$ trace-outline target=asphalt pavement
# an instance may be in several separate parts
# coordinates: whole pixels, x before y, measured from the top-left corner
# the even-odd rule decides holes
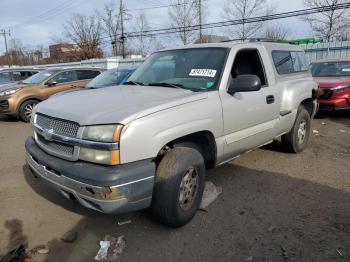
[[[302,261],[350,261],[350,114],[331,114],[313,120],[310,143],[307,149],[299,154],[286,153],[279,143],[273,144],[246,154],[231,162],[208,172],[207,179],[223,189],[223,193],[204,211],[199,211],[193,220],[184,227],[177,229],[168,228],[154,222],[148,210],[122,215],[106,215],[88,210],[73,201],[67,200],[33,177],[25,164],[24,155],[24,141],[31,133],[30,125],[7,118],[0,118],[0,257],[19,244],[27,244],[29,250],[39,245],[48,245],[49,254],[35,254],[31,261],[93,261],[99,249],[99,242],[108,234],[115,237],[124,236],[126,247],[117,261]],[[59,239],[68,231],[77,232],[77,239],[71,243],[66,243]],[[117,224],[128,220],[132,222],[122,225]]]

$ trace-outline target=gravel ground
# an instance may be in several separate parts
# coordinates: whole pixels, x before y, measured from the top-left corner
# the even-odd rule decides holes
[[[13,247],[20,243],[28,243],[29,248],[43,244],[49,244],[50,253],[43,255],[38,253],[31,261],[93,261],[99,247],[98,243],[107,233],[116,237],[124,235],[126,242],[126,248],[118,261],[282,261],[350,261],[350,114],[332,114],[314,120],[311,128],[319,133],[312,133],[309,147],[302,154],[286,154],[278,143],[244,155],[234,161],[208,172],[207,179],[222,187],[223,192],[216,201],[207,208],[207,212],[200,211],[189,224],[179,229],[170,229],[153,222],[148,210],[119,216],[103,215],[79,206],[76,202],[66,200],[48,188],[38,180],[32,177],[24,161],[24,140],[31,133],[29,125],[4,118],[0,119],[0,178],[0,257]],[[78,239],[72,243],[64,243],[60,239],[69,229],[78,232]],[[132,220],[130,224],[119,226],[118,221]]]

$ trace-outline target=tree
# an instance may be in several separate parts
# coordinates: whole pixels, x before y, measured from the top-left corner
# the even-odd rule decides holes
[[[102,22],[102,30],[108,35],[110,43],[111,43],[113,55],[118,56],[120,53],[119,43],[119,39],[118,34],[120,34],[120,13],[116,10],[118,10],[114,5],[113,3],[109,3],[111,4],[106,4],[101,12],[98,12],[98,16],[99,16]]]
[[[223,7],[223,17],[227,20],[242,20],[242,24],[232,26],[227,29],[228,33],[233,37],[243,40],[243,41],[256,35],[260,31],[261,31],[265,23],[264,21],[260,22],[250,23],[246,23],[245,20],[251,18],[265,15],[273,11],[273,9],[267,7],[267,0],[226,0],[226,1]]]
[[[9,44],[8,53],[4,54],[9,56],[13,65],[20,66],[42,64],[44,60],[44,54],[45,52],[43,47],[41,46],[31,47],[29,48],[24,46],[21,40],[17,38],[13,38],[9,40]],[[7,60],[0,59],[0,64],[7,64]]]
[[[271,25],[267,27],[264,33],[263,38],[269,39],[272,40],[285,40],[289,37],[290,39],[290,32],[287,28],[280,25]]]
[[[348,37],[349,30],[348,32],[349,17],[350,13],[348,9],[344,9],[338,10],[332,9],[331,11],[323,12],[318,13],[309,15],[304,18],[310,25],[314,32],[316,36],[321,38],[327,41],[330,41],[334,38],[338,40],[341,40]],[[304,4],[306,8],[315,8],[325,6],[334,6],[338,4],[347,3],[347,0],[304,0]]]
[[[180,33],[179,31],[179,36],[183,44],[185,45],[194,41],[197,34],[197,32],[190,29],[189,27],[192,26],[197,25],[199,16],[198,7],[196,0],[191,1],[187,0],[170,0],[170,6],[168,10],[168,14],[170,19],[170,27],[176,27],[181,28]]]
[[[16,38],[11,38],[13,39],[10,39],[8,47],[8,53],[6,54],[10,59],[12,64],[15,65],[24,65],[24,48],[23,44],[21,40]]]
[[[160,44],[154,36],[149,36],[145,35],[145,32],[151,29],[147,17],[144,12],[141,12],[135,19],[134,31],[137,32],[137,36],[134,37],[132,43],[133,41],[134,51],[138,54],[140,54],[144,56],[153,51],[160,48]]]
[[[87,16],[79,14],[75,14],[65,25],[65,33],[68,39],[69,39],[79,47],[80,59],[88,59],[102,57],[102,51],[100,47],[101,39],[101,23],[98,17],[93,15]]]

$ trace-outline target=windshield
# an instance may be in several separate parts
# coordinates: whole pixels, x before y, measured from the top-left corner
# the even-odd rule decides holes
[[[342,62],[331,62],[313,63],[311,67],[311,70],[313,77],[337,77],[350,76],[350,61],[344,61]]]
[[[164,86],[170,87],[179,86],[193,91],[212,90],[216,89],[223,69],[228,51],[226,48],[194,48],[192,49],[183,49],[157,52],[153,54],[129,77],[128,81],[145,85],[154,85],[162,83],[168,83]]]
[[[104,72],[95,78],[86,85],[86,88],[99,88],[121,84],[121,82],[133,71],[131,70],[123,70],[113,69],[105,72]]]
[[[22,81],[22,83],[29,84],[38,84],[44,81],[54,74],[55,72],[56,71],[52,71],[44,70],[46,71],[42,71]]]

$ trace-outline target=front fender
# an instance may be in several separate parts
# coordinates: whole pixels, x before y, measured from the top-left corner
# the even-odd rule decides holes
[[[122,133],[120,145],[120,151],[121,163],[128,163],[144,159],[155,158],[164,146],[172,141],[184,136],[201,131],[208,131],[212,133],[215,138],[220,137],[223,131],[222,112],[220,99],[217,92],[212,92],[207,99],[199,100],[165,110],[137,119],[125,126]]]

